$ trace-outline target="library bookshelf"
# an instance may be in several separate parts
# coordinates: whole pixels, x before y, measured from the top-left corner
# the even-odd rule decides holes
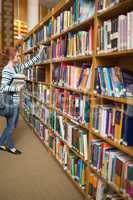
[[[122,0],[118,3],[105,9],[98,11],[98,0],[95,0],[95,10],[94,15],[86,19],[82,22],[78,21],[77,23],[71,25],[59,33],[51,33],[50,37],[46,38],[38,42],[35,38],[36,33],[44,26],[48,24],[50,20],[53,26],[55,26],[54,22],[61,12],[68,10],[72,6],[74,1],[70,0],[63,0],[65,1],[60,1],[44,19],[44,20],[35,26],[32,31],[29,32],[25,38],[22,56],[22,62],[27,54],[36,54],[36,49],[42,44],[50,47],[49,57],[39,63],[34,64],[33,69],[34,70],[40,69],[46,71],[44,80],[30,79],[26,79],[26,85],[30,86],[30,92],[26,87],[22,94],[23,98],[28,97],[32,103],[37,103],[40,108],[44,107],[52,113],[53,112],[62,117],[65,123],[70,123],[77,127],[77,130],[84,130],[87,134],[87,158],[79,151],[72,146],[56,131],[41,117],[34,113],[34,117],[48,130],[49,137],[53,138],[66,146],[67,151],[70,151],[70,154],[74,155],[83,162],[85,166],[84,173],[84,181],[85,187],[78,181],[76,180],[74,175],[72,175],[70,168],[64,167],[63,162],[56,153],[56,144],[51,147],[44,139],[42,135],[40,136],[36,127],[34,127],[31,121],[32,115],[32,111],[26,107],[22,101],[22,115],[35,134],[53,157],[58,163],[61,168],[74,184],[84,197],[84,199],[95,199],[94,194],[90,194],[89,181],[92,174],[104,183],[111,190],[112,190],[123,199],[131,199],[128,193],[123,190],[114,183],[105,178],[100,170],[92,164],[92,145],[93,141],[100,141],[121,152],[133,159],[133,148],[111,138],[101,133],[93,127],[93,118],[94,108],[97,108],[97,105],[113,105],[113,109],[119,105],[119,109],[123,111],[125,105],[133,106],[133,99],[129,97],[115,97],[96,93],[95,89],[96,69],[100,66],[106,66],[111,65],[118,66],[122,69],[127,67],[129,71],[133,71],[131,67],[133,64],[132,54],[133,56],[133,49],[128,50],[114,51],[104,53],[99,51],[97,47],[98,43],[98,29],[105,20],[113,19],[118,16],[124,14],[133,10],[133,5],[132,0]],[[93,49],[92,53],[87,55],[65,56],[54,58],[53,59],[52,52],[53,43],[59,39],[64,37],[71,32],[75,34],[79,31],[88,29],[92,24],[93,28]],[[58,84],[53,82],[53,72],[55,65],[60,65],[65,63],[68,65],[81,65],[84,63],[91,63],[91,67],[92,71],[91,76],[91,88],[87,90],[83,88],[74,88]],[[78,121],[71,115],[63,110],[53,102],[54,100],[53,95],[57,92],[58,97],[58,91],[62,91],[65,93],[82,95],[89,99],[90,103],[90,112],[89,110],[90,119],[89,124],[85,124]],[[49,92],[49,101],[44,103],[37,94],[33,94],[34,89],[38,84],[44,86]],[[26,42],[32,38],[32,44],[30,48],[26,48]]]

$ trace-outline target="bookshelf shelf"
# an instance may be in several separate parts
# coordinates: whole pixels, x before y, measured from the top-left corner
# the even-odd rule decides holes
[[[82,94],[86,95],[90,95],[90,93],[89,92],[78,89],[69,88],[67,87],[59,86],[55,84],[51,84],[51,86],[55,88],[62,89],[74,92],[79,94],[83,93]]]
[[[95,97],[100,98],[106,99],[112,101],[120,103],[125,104],[133,105],[133,98],[121,98],[117,97],[119,98],[115,97],[111,97],[102,95],[95,95]]]
[[[68,62],[79,61],[83,61],[87,60],[85,61],[93,59],[92,58],[92,56],[91,55],[88,55],[84,56],[70,57],[64,58],[52,59],[52,63],[57,63],[64,62]]]
[[[83,29],[84,31],[85,28],[89,28],[87,27],[92,24],[94,20],[94,16],[90,17],[86,20],[82,22],[78,22],[77,24],[74,24],[67,29],[63,31],[62,32],[62,33],[55,35],[54,35],[50,38],[53,40],[55,40],[61,36],[65,35],[66,34],[71,31],[71,32],[75,32],[79,30],[79,29]]]
[[[103,140],[108,143],[112,146],[113,146],[123,152],[127,154],[132,157],[133,157],[133,147],[128,147],[124,145],[114,142],[113,140],[106,137],[106,138],[101,135],[99,134],[101,133],[96,133],[93,129],[89,131],[91,132],[90,133],[97,137],[98,138]]]
[[[101,19],[109,19],[111,16],[111,18],[115,16],[119,16],[118,15],[123,13],[124,11],[124,13],[130,10],[132,9],[130,8],[133,8],[132,0],[125,0],[113,6],[108,8],[103,11],[99,12],[97,10],[97,17]]]
[[[40,66],[43,65],[41,66],[46,65],[51,63],[51,62],[50,58],[49,60],[44,60],[46,61],[39,63],[37,63],[33,66]]]
[[[44,123],[46,119],[41,119],[36,116],[35,122],[43,125],[48,129],[48,133],[50,138],[49,143],[53,142],[52,145],[60,145],[59,140],[64,145],[71,155],[66,155],[72,157],[76,163],[77,161],[75,157],[86,165],[87,172],[85,176],[86,189],[84,192],[68,171],[65,171],[67,175],[76,187],[83,195],[85,200],[88,199],[96,199],[88,195],[89,193],[89,176],[93,171],[98,178],[98,182],[94,187],[98,188],[99,180],[107,184],[108,188],[112,189],[124,200],[131,199],[120,192],[117,187],[109,183],[103,178],[101,173],[92,168],[90,163],[92,150],[91,147],[93,140],[96,147],[102,142],[103,146],[107,146],[117,150],[117,153],[121,152],[125,155],[133,159],[133,147],[123,145],[110,138],[105,137],[91,127],[97,127],[101,122],[105,121],[106,124],[100,124],[103,130],[108,129],[109,136],[114,133],[117,139],[118,140],[128,142],[124,137],[126,132],[122,132],[123,128],[122,121],[128,105],[133,106],[133,98],[120,97],[120,98],[96,94],[97,88],[95,88],[97,84],[109,89],[115,82],[112,78],[108,78],[107,76],[110,71],[115,76],[116,74],[116,79],[121,79],[117,82],[124,82],[124,78],[120,78],[119,72],[122,73],[127,70],[127,77],[129,75],[128,71],[133,71],[132,67],[133,63],[132,57],[133,55],[133,49],[129,43],[122,46],[122,44],[118,46],[117,43],[124,39],[120,32],[116,30],[116,24],[127,24],[127,16],[131,21],[131,17],[133,9],[133,0],[120,0],[119,3],[102,11],[96,10],[105,6],[110,5],[112,1],[107,1],[105,5],[105,0],[95,0],[95,12],[93,16],[81,22],[79,20],[80,18],[75,15],[75,19],[71,19],[75,8],[76,11],[76,3],[81,1],[65,0],[61,0],[43,20],[33,28],[33,29],[25,38],[26,45],[28,46],[28,42],[33,42],[33,47],[20,55],[24,56],[33,52],[35,55],[40,45],[45,45],[47,54],[49,59],[34,65],[34,70],[47,70],[45,75],[49,83],[34,81],[38,78],[33,79],[33,81],[27,80],[26,81],[31,83],[26,86],[36,91],[37,84],[43,84],[47,86],[49,91],[50,104],[48,105],[44,103],[37,97],[29,93],[25,92],[26,95],[31,97],[31,102],[39,102],[36,106],[43,105],[50,114],[49,116],[52,123],[51,127],[56,126],[56,118],[58,123],[63,124],[64,129],[73,126],[77,128],[87,136],[88,160],[85,160],[83,154],[82,154],[67,143],[59,134],[58,127],[55,127],[56,131],[49,127],[51,125]],[[64,78],[67,82],[72,72],[76,73],[75,77],[81,78],[80,70],[78,71],[71,67],[82,67],[81,63],[90,64],[91,66],[91,91],[71,88],[59,85],[56,80]],[[82,124],[75,120],[77,119],[68,113],[63,112],[60,106],[60,100],[62,105],[64,102],[63,90],[65,91],[67,96],[70,108],[70,114],[76,107],[77,102],[77,110],[83,108],[83,114],[89,115],[85,111],[85,106],[89,104],[90,108],[90,122],[88,125]],[[54,150],[39,137],[39,132],[35,131],[33,127],[34,132],[48,151],[59,164],[59,165],[64,172],[63,166],[61,161],[57,160],[58,152],[54,152]],[[50,23],[51,32],[44,37],[37,35],[44,29],[43,26],[47,29]],[[61,55],[75,55],[80,52],[86,52],[82,55],[73,57],[58,57]],[[106,49],[123,49],[127,47],[130,50],[115,51],[105,52]],[[85,81],[87,81],[87,73],[90,73],[89,69],[84,71]],[[102,83],[98,80],[94,80],[98,72],[99,79],[105,79]],[[60,30],[72,23],[74,24],[60,33]],[[121,139],[117,138],[118,135],[116,131],[119,129],[121,135]],[[93,50],[92,54],[86,55],[89,49]],[[110,37],[110,42],[108,45],[108,39],[106,42],[105,36]],[[84,46],[84,41],[90,41],[90,46],[86,44]],[[116,113],[119,114],[120,121],[118,124]],[[26,112],[25,115],[29,120],[30,114]],[[27,104],[27,108],[25,104],[25,109],[28,108],[30,113],[31,109]],[[100,66],[105,66],[105,70],[101,70]],[[59,98],[56,99],[56,92],[59,93]],[[102,113],[106,114],[106,111],[108,116],[101,116]],[[107,150],[103,148],[103,156],[106,156],[104,150]],[[121,40],[119,40],[117,35],[121,35]],[[62,68],[68,64],[68,69]],[[101,153],[98,146],[98,156]],[[42,90],[40,85],[39,91],[41,94]],[[54,97],[57,101],[54,106]],[[66,21],[60,21],[67,17]],[[110,65],[111,70],[106,69]],[[60,70],[60,76],[56,75]],[[81,136],[78,136],[80,140],[83,140]],[[82,31],[86,31],[84,35],[83,36]],[[105,120],[101,117],[108,117]],[[112,66],[117,66],[114,70]],[[83,81],[81,85],[86,85]],[[71,34],[67,36],[70,33],[78,33],[76,34]],[[80,17],[80,13],[76,14]],[[100,49],[104,51],[96,51]],[[99,71],[95,69],[99,67]],[[79,98],[79,96],[83,96],[83,98]],[[82,42],[81,49],[79,49],[81,44]],[[111,166],[114,171],[114,166]],[[105,39],[103,42],[101,38]],[[107,29],[107,32],[103,32]],[[80,120],[84,122],[86,120]],[[55,34],[57,32],[60,34]],[[62,120],[61,122],[57,120]]]
[[[125,57],[129,56],[127,57],[133,56],[133,50],[127,50],[123,51],[125,50],[121,51],[107,53],[100,53],[95,56],[98,58],[108,58],[121,57]]]

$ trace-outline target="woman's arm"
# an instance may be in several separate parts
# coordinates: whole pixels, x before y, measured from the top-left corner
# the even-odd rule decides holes
[[[36,62],[40,60],[41,56],[41,55],[43,52],[44,47],[42,46],[41,45],[38,55],[34,57],[25,63],[16,65],[15,70],[16,68],[17,73],[23,73],[24,68],[25,69],[29,69],[28,68],[32,67],[32,65],[36,63]]]
[[[15,71],[16,69],[17,73],[21,73],[20,72],[22,73],[24,69],[28,69],[29,68],[38,61],[40,60],[40,55],[38,55],[34,57],[25,63],[16,65],[15,67]]]

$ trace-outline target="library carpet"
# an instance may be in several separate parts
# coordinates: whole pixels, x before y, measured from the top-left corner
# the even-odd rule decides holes
[[[59,166],[52,157],[43,146],[33,133],[32,131],[20,116],[19,124],[14,133],[13,139],[14,139],[15,146],[19,149],[23,151],[23,154],[19,156],[13,155],[9,153],[0,151],[0,199],[3,200],[69,200],[82,200],[82,196],[77,190],[71,182],[60,168]],[[5,120],[0,117],[0,132],[2,131],[4,126]]]

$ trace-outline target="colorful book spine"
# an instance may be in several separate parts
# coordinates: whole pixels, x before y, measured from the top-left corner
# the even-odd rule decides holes
[[[100,140],[92,140],[91,143],[91,164],[92,168],[96,169],[100,174],[101,172],[101,176],[110,183],[114,185],[119,191],[121,191],[125,194],[129,195],[130,198],[133,198],[133,192],[132,194],[133,189],[132,182],[133,163],[133,159],[127,155],[121,152],[114,148],[113,148],[108,144]]]
[[[72,119],[79,123],[86,125],[84,126],[89,126],[90,120],[90,101],[89,97],[86,96],[81,94],[76,94],[75,92],[65,91],[62,89],[54,89],[53,92],[52,100],[53,104],[53,107],[58,109],[62,112],[66,114],[67,114],[72,117]]]

